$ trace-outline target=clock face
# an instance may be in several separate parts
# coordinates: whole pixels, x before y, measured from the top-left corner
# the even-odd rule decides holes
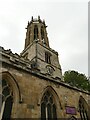
[[[50,66],[46,66],[47,72],[49,75],[53,75],[54,69],[54,68]]]

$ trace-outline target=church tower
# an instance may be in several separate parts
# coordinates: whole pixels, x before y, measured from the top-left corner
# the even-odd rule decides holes
[[[30,61],[31,68],[37,71],[50,77],[56,78],[60,80],[61,80],[62,73],[60,64],[59,63],[58,57],[58,53],[54,50],[50,48],[49,43],[49,41],[47,35],[46,27],[47,27],[44,20],[42,21],[40,18],[40,16],[38,16],[38,19],[33,19],[33,17],[32,17],[30,22],[28,22],[28,24],[26,28],[27,29],[26,34],[25,45],[24,49],[21,54],[21,56]]]
[[[2,47],[0,47],[0,57],[1,55],[0,61],[1,65],[0,70],[0,98],[1,102],[0,107],[0,120],[4,120],[9,119],[9,120],[16,119],[28,119],[35,120],[33,119],[42,120],[56,120],[60,119],[77,120],[79,117],[83,120],[90,120],[90,104],[87,102],[90,101],[90,92],[85,91],[78,88],[70,85],[64,82],[62,78],[62,73],[58,58],[58,53],[52,49],[50,48],[49,41],[47,35],[46,27],[45,21],[42,21],[39,16],[38,19],[33,19],[33,16],[30,22],[28,22],[26,34],[25,45],[24,49],[20,55],[19,56],[16,52],[14,55],[10,49],[6,50]]]

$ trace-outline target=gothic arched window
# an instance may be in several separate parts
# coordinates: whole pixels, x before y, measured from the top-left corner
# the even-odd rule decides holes
[[[44,37],[44,30],[42,26],[41,28],[41,38],[43,41]]]
[[[46,44],[45,39],[44,33],[44,29],[42,25],[41,30],[41,37],[43,44]]]
[[[30,44],[30,40],[31,28],[28,32],[28,44],[27,42],[28,46]]]
[[[85,106],[85,102],[84,98],[80,97],[82,98],[79,100],[79,108],[81,119],[82,120],[88,120],[88,118],[87,111]]]
[[[38,28],[36,24],[34,27],[34,40],[38,39]]]
[[[42,119],[47,120],[45,119],[50,120],[52,119],[55,120],[57,119],[56,106],[53,96],[49,91],[46,91],[43,96],[41,103],[41,120],[44,120]]]
[[[13,100],[12,95],[12,90],[10,88],[9,84],[7,84],[6,80],[0,80],[0,100],[2,101],[0,105],[0,119],[2,119],[3,120],[11,117],[11,113]]]

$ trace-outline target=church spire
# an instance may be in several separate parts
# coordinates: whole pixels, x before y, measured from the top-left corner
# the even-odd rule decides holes
[[[44,20],[42,21],[40,18],[40,16],[38,16],[38,19],[33,19],[33,15],[30,22],[28,21],[27,27],[26,30],[27,28],[26,34],[25,45],[25,49],[31,44],[36,41],[37,41],[41,44],[47,47],[49,47],[49,43],[47,35],[46,27],[47,27]]]

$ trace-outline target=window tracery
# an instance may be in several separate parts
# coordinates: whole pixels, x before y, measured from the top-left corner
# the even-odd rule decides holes
[[[88,117],[86,109],[84,103],[85,105],[85,101],[84,98],[81,97],[80,101],[79,99],[79,108],[81,119],[82,120],[88,120]]]
[[[0,120],[2,119],[3,120],[7,118],[10,118],[11,114],[12,107],[13,99],[13,94],[12,89],[11,91],[9,84],[5,81],[7,80],[0,80],[0,84],[1,82],[0,87],[0,98],[1,100],[0,109],[1,107],[0,112]]]
[[[47,120],[45,119],[50,120],[52,119],[55,120],[57,119],[56,106],[53,96],[49,91],[46,91],[44,95],[43,96],[41,103],[41,119],[44,120],[42,119]]]

